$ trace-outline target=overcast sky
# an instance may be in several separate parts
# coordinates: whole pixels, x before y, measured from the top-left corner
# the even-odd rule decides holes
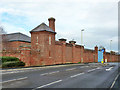
[[[118,1],[120,0],[0,0],[0,23],[7,33],[9,33],[20,32],[30,36],[29,30],[30,31],[37,26],[43,22],[45,22],[48,26],[48,18],[53,16],[56,20],[55,25],[56,23],[56,32],[57,32],[56,36],[56,40],[60,39],[58,38],[63,38],[67,39],[67,42],[73,39],[76,40],[77,44],[81,44],[81,29],[84,29],[83,36],[83,42],[86,48],[94,49],[94,45],[99,47],[100,45],[104,46],[109,52],[110,48],[110,40],[112,40],[112,50],[118,51]]]

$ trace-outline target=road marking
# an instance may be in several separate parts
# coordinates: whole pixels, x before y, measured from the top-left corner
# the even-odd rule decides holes
[[[114,88],[113,87],[117,79],[120,74],[120,72],[116,77],[112,84],[110,88]]]
[[[10,74],[15,73],[24,72],[26,71],[12,71],[14,72],[10,72],[2,73],[3,74]]]
[[[66,69],[66,71],[75,70],[77,68],[72,68],[70,69]]]
[[[42,74],[41,75],[41,76],[46,75],[49,73],[44,73]]]
[[[97,67],[99,68],[95,68],[98,69],[103,69],[101,67]]]
[[[106,71],[110,71],[113,67],[109,67],[111,68],[106,69]]]
[[[91,72],[97,69],[90,69],[92,70],[88,70],[87,72]]]
[[[88,66],[83,66],[86,67],[90,67]]]
[[[58,71],[53,71],[55,72],[51,72],[48,74],[52,74],[60,72]]]
[[[80,73],[72,76],[69,76],[72,78],[83,74],[85,73]]]
[[[63,80],[57,80],[59,81],[55,81],[48,84],[44,85],[41,86],[36,88],[36,89],[41,88],[54,84],[62,81]],[[35,90],[34,88],[33,90]]]
[[[24,77],[22,78],[14,79],[6,81],[0,82],[1,83],[6,83],[14,81],[21,80],[28,78],[29,77]]]
[[[15,72],[7,72],[5,73],[1,73],[4,74],[10,74]]]

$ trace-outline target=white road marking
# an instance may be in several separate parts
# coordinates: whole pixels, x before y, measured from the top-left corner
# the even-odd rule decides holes
[[[91,72],[97,69],[90,69],[92,70],[88,70],[88,72]]]
[[[46,75],[49,73],[44,73],[42,74],[41,75],[41,76]]]
[[[21,80],[28,78],[29,77],[24,77],[22,78],[14,79],[6,81],[0,82],[1,83],[6,83],[14,81]]]
[[[1,73],[4,74],[10,74],[15,72],[7,72],[5,73]]]
[[[26,71],[12,71],[14,72],[10,72],[2,73],[3,74],[8,74],[15,73],[24,72]]]
[[[48,84],[44,85],[41,86],[36,88],[36,89],[41,88],[54,84],[62,81],[63,80],[57,80],[59,81],[55,81]],[[33,90],[35,90],[34,88]]]
[[[66,71],[75,70],[77,68],[72,68],[70,69],[66,69]]]
[[[113,67],[109,67],[111,68],[106,69],[106,71],[110,71]]]
[[[80,73],[72,76],[69,76],[72,78],[83,74],[85,73]]]
[[[114,88],[113,87],[117,79],[120,74],[120,72],[116,77],[112,84],[110,88]]]
[[[58,71],[53,71],[55,72],[51,72],[48,74],[52,74],[60,72]]]
[[[103,69],[101,67],[97,67],[99,68],[95,68],[98,69]]]
[[[84,66],[83,66],[79,68],[84,68]]]
[[[90,66],[86,66],[84,67],[88,67]]]
[[[90,67],[88,66],[81,66],[83,67],[79,67],[81,68]]]

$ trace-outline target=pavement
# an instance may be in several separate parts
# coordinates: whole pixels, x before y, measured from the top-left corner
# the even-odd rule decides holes
[[[107,88],[111,89],[116,88],[116,89],[120,88],[118,87],[120,75],[119,70],[120,72],[120,64],[116,63],[101,64],[97,63],[91,63],[87,64],[78,64],[60,65],[53,66],[39,67],[35,67],[14,69],[10,69],[0,70],[2,73],[2,80],[0,83],[2,86],[3,90],[7,88],[19,88],[24,89],[37,90],[41,88]]]

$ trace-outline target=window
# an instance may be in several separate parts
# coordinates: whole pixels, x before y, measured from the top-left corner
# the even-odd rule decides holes
[[[49,45],[51,45],[51,37],[49,35]]]

